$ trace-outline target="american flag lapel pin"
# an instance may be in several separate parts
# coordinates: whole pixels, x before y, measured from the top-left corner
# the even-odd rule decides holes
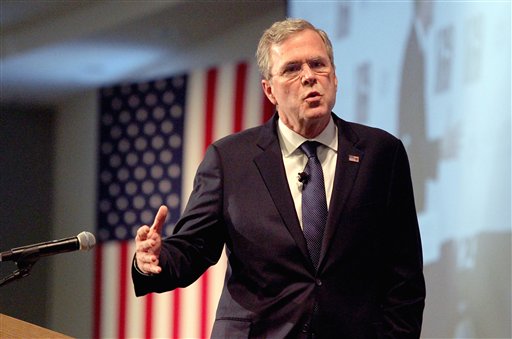
[[[351,162],[359,163],[360,159],[359,156],[353,155],[349,155],[348,160]]]

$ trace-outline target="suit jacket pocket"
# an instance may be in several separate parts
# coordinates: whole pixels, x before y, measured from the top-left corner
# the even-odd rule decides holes
[[[251,322],[249,319],[241,318],[219,318],[215,320],[211,336],[212,339],[246,339],[250,337]]]

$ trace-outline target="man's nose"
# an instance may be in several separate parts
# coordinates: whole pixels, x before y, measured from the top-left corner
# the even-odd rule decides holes
[[[315,74],[308,64],[304,64],[301,70],[301,81],[303,85],[311,85],[315,83],[316,81]]]

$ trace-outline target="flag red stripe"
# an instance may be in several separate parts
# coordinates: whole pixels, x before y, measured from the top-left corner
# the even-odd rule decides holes
[[[271,118],[274,112],[274,106],[264,94],[263,97],[263,122],[264,122]]]
[[[237,65],[236,72],[235,87],[234,122],[234,132],[241,131],[243,126],[243,114],[245,99],[246,84],[247,72],[247,64],[242,62]]]
[[[173,291],[173,301],[174,299],[173,306],[171,327],[172,334],[171,338],[179,338],[179,328],[180,330],[179,322],[180,318],[179,317],[181,309],[181,290],[178,288]]]
[[[205,119],[205,128],[204,151],[210,145],[213,139],[214,121],[216,88],[217,76],[218,72],[216,68],[212,68],[207,71],[206,96]]]
[[[201,282],[201,293],[200,304],[201,309],[200,332],[200,338],[208,338],[209,336],[208,329],[209,331],[208,324],[209,307],[208,306],[209,292],[208,288],[210,283],[209,274],[209,269],[202,275]]]
[[[151,293],[145,297],[146,304],[145,317],[145,338],[147,339],[151,339],[152,337],[153,321],[152,322],[153,316],[153,294]]]
[[[95,251],[95,267],[94,298],[94,303],[93,326],[93,339],[100,339],[102,308],[101,309],[102,292],[102,286],[103,276],[102,272],[103,254],[103,250],[102,244],[98,244]]]

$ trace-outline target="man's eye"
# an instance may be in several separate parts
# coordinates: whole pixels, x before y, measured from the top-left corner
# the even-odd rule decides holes
[[[291,65],[286,66],[283,72],[285,74],[295,73],[299,71],[300,71],[300,66],[295,64],[291,64]]]
[[[316,60],[309,62],[311,68],[316,69],[318,69],[324,67],[325,65],[322,61]]]

